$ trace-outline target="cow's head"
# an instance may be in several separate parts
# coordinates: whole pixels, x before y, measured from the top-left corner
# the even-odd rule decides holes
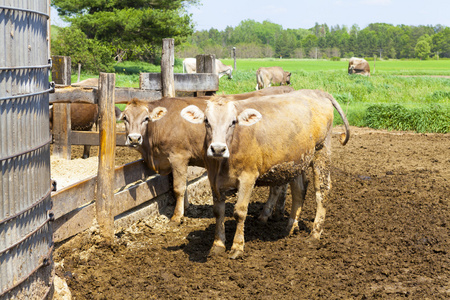
[[[291,73],[286,71],[284,73],[284,81],[286,85],[290,85],[291,83],[290,81]]]
[[[232,79],[233,77],[232,75],[233,69],[232,67],[228,65],[227,68],[228,66],[227,74],[229,79]]]
[[[236,126],[250,126],[261,120],[262,116],[256,109],[246,109],[238,114],[236,106],[233,101],[208,101],[208,104],[204,113],[197,106],[191,105],[182,110],[181,115],[183,118],[192,123],[204,123],[206,128],[206,134],[205,143],[207,146],[207,156],[216,159],[222,159],[229,158],[230,154],[230,146],[233,139],[234,130]]]
[[[354,71],[355,66],[354,65],[350,65],[348,69],[348,74],[352,74],[356,71]]]
[[[125,145],[132,147],[137,147],[142,145],[144,137],[147,135],[148,125],[148,121],[156,121],[160,119],[167,113],[167,109],[163,107],[156,107],[150,111],[149,107],[147,102],[140,101],[136,99],[132,99],[127,105],[123,112],[121,113],[120,118],[124,123],[127,136]]]

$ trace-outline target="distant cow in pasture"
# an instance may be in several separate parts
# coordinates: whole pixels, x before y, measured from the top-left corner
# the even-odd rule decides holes
[[[313,183],[317,202],[316,215],[309,239],[313,241],[319,240],[323,230],[328,197],[331,187],[330,171],[331,165],[331,142],[334,106],[345,123],[345,133],[341,134],[341,142],[344,146],[349,138],[349,124],[340,106],[330,94],[319,90],[299,90],[287,94],[252,98],[240,101],[231,101],[217,97],[208,102],[206,110],[192,104],[181,111],[182,117],[195,124],[204,124],[206,132],[204,144],[205,160],[209,179],[214,196],[214,214],[216,218],[215,238],[209,255],[219,254],[225,252],[225,193],[229,190],[237,189],[238,197],[234,212],[237,223],[233,243],[229,257],[234,259],[243,256],[244,246],[244,225],[251,193],[255,185],[280,186],[290,182],[292,197],[292,206],[287,228],[290,235],[298,229],[298,220],[305,198],[307,182],[305,176],[305,170],[311,165],[314,179]]]
[[[180,223],[188,204],[186,189],[187,172],[188,166],[194,166],[205,167],[203,145],[205,137],[205,130],[204,125],[194,125],[181,118],[180,113],[185,107],[194,104],[202,108],[206,108],[206,101],[211,97],[203,97],[164,98],[156,101],[146,102],[135,99],[129,102],[120,117],[124,123],[126,131],[126,145],[134,148],[140,152],[148,167],[162,175],[173,174],[173,186],[176,202],[175,211],[170,221]],[[270,93],[274,94],[289,93],[291,89],[276,88],[261,92],[263,91],[232,95],[222,95],[221,97],[238,100]],[[265,215],[272,213],[266,210]],[[278,199],[274,199],[270,204],[274,203]],[[279,192],[275,189],[272,193]]]
[[[370,76],[370,67],[368,63],[365,59],[361,58],[352,57],[349,61],[348,70],[348,74],[357,74],[366,76]]]
[[[227,75],[229,79],[232,79],[232,73],[233,69],[232,66],[223,64],[219,59],[215,59],[216,74],[218,74],[219,78],[219,80],[222,76]],[[188,73],[188,74],[192,73],[196,73],[196,58],[185,58],[183,61],[183,73]]]
[[[78,131],[91,131],[94,124],[97,124],[98,118],[98,104],[83,103],[79,103],[75,102],[70,105],[71,126],[71,130]],[[91,78],[78,82],[72,86],[79,86],[89,88],[98,86],[98,78]],[[90,145],[85,145],[82,158],[84,159],[89,158],[90,154]],[[53,107],[51,106],[49,110],[49,116],[50,130],[53,130]],[[115,106],[115,114],[117,120],[121,113],[120,109]]]
[[[273,66],[275,67],[260,67],[256,72],[256,78],[257,82],[256,89],[257,90],[269,87],[273,84],[290,85],[290,81],[291,73],[283,70],[281,67]]]

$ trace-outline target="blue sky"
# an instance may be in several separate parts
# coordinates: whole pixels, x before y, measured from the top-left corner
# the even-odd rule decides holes
[[[301,0],[258,0],[254,1],[240,0],[200,0],[202,6],[189,8],[189,12],[193,14],[193,18],[196,25],[196,30],[201,30],[213,28],[223,31],[227,26],[236,27],[243,20],[250,19],[260,22],[267,20],[283,26],[284,29],[291,28],[295,29],[300,28],[308,29],[314,26],[316,21],[320,24],[325,23],[329,26],[342,25],[350,26],[357,24],[361,29],[372,23],[380,22],[396,25],[402,24],[409,25],[435,25],[440,24],[450,27],[450,0],[311,0],[307,1]]]
[[[380,22],[396,25],[402,24],[409,25],[435,25],[440,24],[450,27],[450,0],[325,0],[229,0],[199,0],[203,5],[188,8],[189,13],[193,14],[196,30],[208,30],[212,28],[223,30],[228,26],[235,27],[243,20],[251,19],[260,22],[267,20],[280,25],[285,29],[290,28],[312,28],[316,22],[320,24],[325,23],[329,26],[342,25],[350,26],[357,24],[361,29],[372,23]],[[56,10],[52,8],[52,25],[64,26],[63,22],[58,18]]]

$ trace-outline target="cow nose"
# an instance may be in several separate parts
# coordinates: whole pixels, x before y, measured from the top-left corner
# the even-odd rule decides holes
[[[217,157],[228,157],[228,149],[225,143],[215,143],[210,145],[210,156]]]
[[[140,134],[129,134],[127,137],[127,139],[126,144],[130,146],[134,146],[141,145],[142,143],[142,135]]]

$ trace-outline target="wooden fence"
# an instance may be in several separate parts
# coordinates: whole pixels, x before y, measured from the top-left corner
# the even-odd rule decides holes
[[[197,55],[198,69],[201,73],[187,74],[173,73],[173,51],[165,50],[161,62],[161,73],[141,73],[139,77],[139,88],[121,88],[113,86],[108,88],[114,89],[114,104],[123,104],[135,98],[145,101],[152,101],[160,99],[164,96],[173,97],[175,92],[195,93],[197,95],[211,94],[218,90],[219,82],[218,76],[213,71],[215,55]],[[57,78],[55,92],[50,97],[49,101],[53,106],[53,128],[52,132],[53,148],[53,155],[65,159],[71,159],[71,145],[84,145],[99,146],[99,132],[83,131],[72,131],[70,123],[70,104],[75,102],[99,104],[99,96],[106,87],[102,86],[99,79],[98,87],[88,87],[72,86],[70,80],[70,60],[65,57],[53,57],[54,62],[53,69],[52,75]],[[116,146],[125,146],[126,137],[124,132],[118,132],[116,136]],[[171,45],[169,38],[163,41],[163,49]]]
[[[163,43],[163,53],[161,65],[161,73],[148,73],[140,75],[140,89],[115,87],[115,74],[100,73],[98,88],[84,88],[68,86],[57,87],[55,93],[51,95],[50,101],[53,105],[53,123],[54,155],[70,159],[70,145],[99,145],[99,167],[97,176],[86,179],[52,194],[53,208],[55,217],[54,228],[54,240],[58,242],[70,237],[90,227],[97,220],[101,236],[110,243],[113,239],[114,222],[135,209],[144,205],[153,214],[168,203],[171,196],[169,177],[156,175],[140,160],[114,169],[116,145],[123,146],[125,142],[125,133],[116,134],[114,104],[127,102],[133,98],[149,101],[153,101],[165,96],[174,96],[174,91],[205,92],[218,90],[218,76],[212,73],[196,74],[173,74],[173,39],[165,39]],[[99,105],[99,133],[70,131],[70,104],[74,102],[94,103]],[[195,186],[195,193],[209,193],[209,188],[204,170],[200,168],[190,168],[190,186]],[[211,60],[210,65],[214,65],[215,56],[204,56],[203,60]]]

